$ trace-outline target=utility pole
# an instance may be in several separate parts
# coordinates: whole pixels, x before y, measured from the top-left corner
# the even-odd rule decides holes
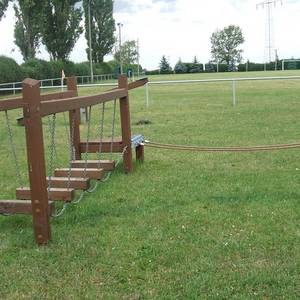
[[[274,7],[275,7],[278,2],[282,5],[284,1],[280,0],[265,0],[262,2],[257,4],[256,6],[257,10],[259,7],[266,8],[266,18],[265,39],[266,37],[265,44],[265,55],[264,53],[265,71],[266,69],[266,63],[268,63],[272,62],[272,59],[275,54],[275,50],[274,31],[273,8]]]
[[[121,30],[123,26],[123,24],[121,23],[117,23],[119,30],[119,51],[120,59],[119,57],[120,61],[120,72],[122,76],[123,73],[122,57],[122,37]]]
[[[140,76],[140,57],[139,48],[140,50],[139,45],[139,39],[137,39],[137,60],[138,68],[137,75],[139,79]]]
[[[92,48],[92,44],[91,29],[91,0],[89,0],[88,14],[89,16],[89,49],[90,63],[90,67],[91,81],[93,84],[94,80],[93,67]]]

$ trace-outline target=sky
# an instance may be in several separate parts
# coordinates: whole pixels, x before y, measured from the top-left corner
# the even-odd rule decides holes
[[[122,31],[122,40],[139,40],[140,47],[141,65],[149,70],[158,68],[161,58],[164,54],[169,60],[173,67],[180,58],[185,62],[191,62],[195,55],[201,63],[210,61],[210,36],[216,30],[232,24],[240,26],[245,38],[243,58],[251,61],[264,62],[266,10],[261,7],[257,9],[256,4],[264,0],[114,0],[114,16],[116,23],[120,22],[123,24]],[[300,21],[300,0],[283,0],[283,6],[279,1],[273,10],[275,46],[278,51],[279,58],[300,58],[300,41],[299,37]],[[0,23],[1,41],[0,54],[12,57],[20,64],[23,58],[14,43],[13,35],[15,19],[11,4],[5,16]],[[71,54],[70,59],[76,62],[87,61],[85,49],[87,44],[83,34]],[[38,57],[44,59],[49,59],[47,52],[42,47]],[[112,58],[108,56],[106,60]]]

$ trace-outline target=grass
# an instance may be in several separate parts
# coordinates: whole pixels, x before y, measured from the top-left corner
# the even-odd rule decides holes
[[[63,217],[52,220],[53,240],[48,247],[39,248],[34,244],[30,216],[0,217],[0,299],[289,299],[298,299],[300,295],[300,257],[299,150],[279,151],[268,153],[211,154],[162,151],[147,148],[145,164],[135,164],[135,171],[129,175],[123,175],[121,165],[113,174],[109,182],[102,185],[94,194],[88,195],[80,205],[70,207]],[[257,145],[300,141],[298,120],[300,115],[299,80],[289,81],[239,82],[237,91],[238,105],[234,109],[231,104],[231,83],[150,86],[150,107],[146,110],[144,102],[144,89],[131,92],[132,129],[134,133],[142,133],[150,140],[178,144],[219,146],[242,145]],[[13,198],[17,184],[5,129],[4,116],[0,119],[1,159],[1,198]],[[62,115],[57,119],[57,165],[67,165],[67,147]],[[10,115],[23,173],[26,178],[26,166],[23,129],[14,125],[17,112]],[[231,77],[233,74],[182,75],[161,77],[167,79]],[[92,136],[97,138],[98,107],[93,114]],[[105,131],[109,136],[112,106],[108,106]],[[153,124],[142,126],[134,125],[141,119],[149,119]],[[81,89],[80,94],[96,93],[99,89]],[[267,72],[258,75],[279,76],[284,73]],[[49,138],[45,126],[45,144],[49,144]],[[83,139],[87,128],[82,125]],[[300,72],[291,72],[287,75],[298,75]],[[242,76],[257,76],[253,72]]]

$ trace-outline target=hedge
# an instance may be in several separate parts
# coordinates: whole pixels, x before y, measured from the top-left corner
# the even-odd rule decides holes
[[[24,76],[22,68],[16,63],[16,61],[11,58],[4,56],[0,56],[0,83],[6,83],[19,82],[23,80]]]
[[[90,66],[89,62],[75,63],[68,61],[47,61],[40,59],[30,59],[19,66],[14,59],[4,56],[0,56],[0,83],[6,83],[19,82],[28,77],[33,78],[38,80],[56,78],[61,78],[61,72],[63,69],[66,76],[86,76],[90,75]],[[94,75],[110,74],[114,74],[114,68],[115,62],[107,62],[99,64],[94,64]]]

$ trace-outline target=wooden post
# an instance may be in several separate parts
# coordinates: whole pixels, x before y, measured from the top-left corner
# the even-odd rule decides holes
[[[136,160],[141,161],[139,162],[144,162],[144,145],[140,145],[136,147]]]
[[[72,141],[72,146],[74,150],[75,154],[75,159],[80,161],[81,157],[80,144],[80,109],[74,109],[76,110],[71,110],[69,113],[70,130],[70,134]],[[76,91],[76,93],[75,97],[78,96],[77,82],[76,77],[69,77],[67,80],[67,86],[68,90]],[[74,135],[72,140],[72,137],[73,133]],[[72,128],[73,126],[74,124],[74,129]]]
[[[133,169],[132,159],[131,142],[131,130],[130,111],[129,106],[128,85],[128,81],[126,76],[124,75],[120,75],[118,80],[119,88],[123,88],[127,89],[127,95],[126,97],[120,98],[120,115],[121,123],[122,139],[123,147],[127,147],[125,152],[123,156],[124,171],[127,173],[131,172]]]
[[[49,210],[46,177],[46,171],[44,153],[44,151],[42,120],[40,112],[40,92],[39,81],[29,79],[25,79],[22,84],[23,88],[24,116],[25,120],[26,138],[29,176],[31,195],[33,222],[35,236],[36,242],[40,245],[47,244],[51,238],[51,232],[49,220]]]

